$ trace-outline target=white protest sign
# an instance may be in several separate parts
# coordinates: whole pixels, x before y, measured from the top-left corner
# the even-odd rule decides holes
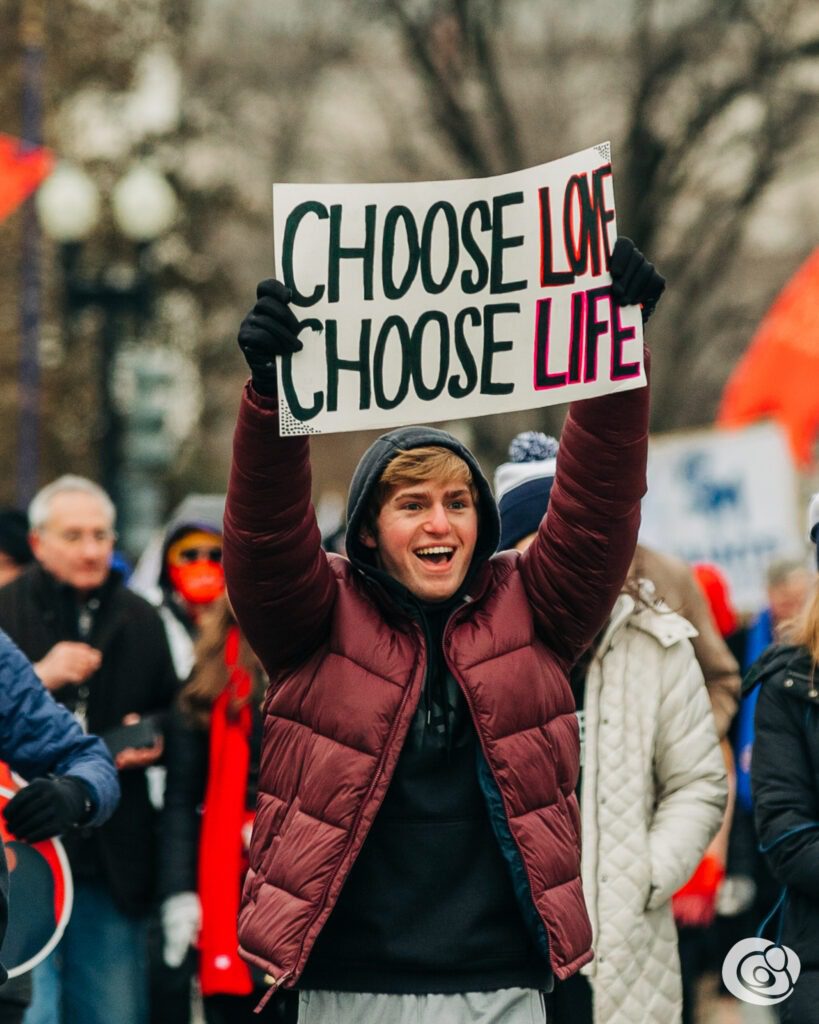
[[[740,430],[715,430],[651,437],[648,465],[648,492],[643,502],[640,540],[650,546],[675,555],[690,563],[705,562],[717,565],[726,575],[735,607],[743,611],[757,611],[766,605],[765,570],[776,558],[799,556],[806,550],[800,533],[801,517],[798,502],[798,482],[786,438],[778,425],[767,423]]]
[[[610,148],[607,143],[541,166],[492,178],[443,182],[340,185],[275,185],[273,191],[275,255],[278,277],[293,291],[292,311],[303,323],[303,352],[279,359],[280,431],[283,436],[399,426],[534,408],[643,386],[642,325],[638,307],[619,308],[611,298],[607,266],[616,231]]]

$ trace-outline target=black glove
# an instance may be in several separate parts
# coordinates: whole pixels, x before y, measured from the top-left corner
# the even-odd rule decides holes
[[[10,832],[18,839],[33,843],[61,834],[87,817],[91,809],[89,791],[81,780],[71,777],[60,777],[51,779],[37,779],[22,789],[9,801],[4,810],[4,816]]]
[[[613,281],[612,294],[616,302],[621,306],[640,304],[642,308],[642,318],[644,325],[653,312],[665,288],[665,279],[626,236],[617,237],[610,263],[610,273]]]
[[[291,298],[291,291],[276,279],[266,279],[257,286],[257,303],[242,322],[238,335],[238,343],[251,370],[253,388],[260,394],[274,397],[277,388],[275,356],[299,351],[304,347],[297,337],[301,326],[288,304]]]

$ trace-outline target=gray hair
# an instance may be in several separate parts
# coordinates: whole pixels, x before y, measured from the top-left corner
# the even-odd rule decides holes
[[[90,495],[98,499],[109,515],[112,527],[115,521],[116,513],[114,504],[105,490],[93,481],[77,475],[65,474],[44,487],[35,496],[30,503],[28,509],[29,528],[33,531],[41,530],[46,524],[50,515],[52,502],[57,495],[65,493],[81,493]]]

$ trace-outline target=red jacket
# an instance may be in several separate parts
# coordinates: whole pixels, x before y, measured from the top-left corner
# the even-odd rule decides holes
[[[383,592],[342,557],[324,554],[311,502],[307,438],[278,438],[276,403],[247,389],[239,412],[224,528],[224,558],[230,596],[240,624],[270,675],[256,817],[239,927],[242,954],[289,988],[297,981],[382,802],[421,693],[427,663],[420,627],[394,609]],[[490,558],[475,575],[468,603],[454,612],[444,633],[444,655],[467,700],[485,756],[500,792],[511,833],[521,855],[535,907],[547,931],[553,972],[562,980],[591,959],[591,934],[579,877],[579,813],[574,793],[578,774],[578,735],[567,671],[603,625],[626,576],[639,525],[639,501],[645,489],[648,394],[642,389],[574,404],[565,425],[548,514],[533,545],[522,555],[510,552]]]

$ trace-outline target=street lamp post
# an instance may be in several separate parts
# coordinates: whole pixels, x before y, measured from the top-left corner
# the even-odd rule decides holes
[[[40,328],[40,246],[39,229],[31,199],[25,205],[23,213],[21,303],[21,338],[19,372],[17,499],[21,507],[26,507],[36,491],[39,466],[39,437],[40,433],[39,400],[40,369],[38,351]],[[25,145],[39,145],[41,141],[42,117],[42,70],[44,46],[44,26],[45,8],[42,0],[24,0],[21,13],[21,40],[23,55],[22,82],[22,126]]]
[[[122,418],[114,397],[113,376],[116,356],[124,341],[138,339],[151,314],[152,278],[149,253],[150,245],[170,227],[176,216],[176,196],[166,179],[147,164],[136,165],[119,180],[110,194],[113,219],[119,231],[135,245],[135,267],[111,266],[88,276],[82,269],[82,247],[99,222],[100,195],[92,179],[78,167],[61,163],[37,194],[37,208],[45,233],[60,245],[63,277],[63,299],[66,342],[70,345],[75,315],[90,306],[101,310],[102,322],[98,360],[99,417],[101,425],[99,441],[99,470],[102,483],[121,511],[126,498]]]

